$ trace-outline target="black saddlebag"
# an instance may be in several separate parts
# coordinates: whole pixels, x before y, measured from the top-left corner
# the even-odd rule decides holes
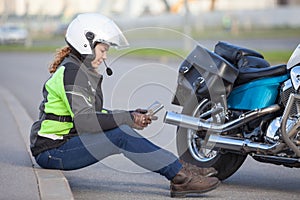
[[[200,46],[196,46],[195,48],[180,65],[178,79],[178,83],[174,99],[173,99],[172,103],[178,105],[184,105],[185,102],[193,96],[197,97],[198,100],[202,98],[218,98],[222,95],[228,95],[232,88],[232,86],[236,79],[239,73],[237,68],[220,56],[215,53],[204,48]]]

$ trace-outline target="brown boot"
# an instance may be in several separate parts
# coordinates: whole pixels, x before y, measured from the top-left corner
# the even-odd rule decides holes
[[[206,168],[202,168],[195,165],[193,165],[182,160],[180,160],[180,162],[183,166],[183,170],[184,169],[186,174],[194,176],[204,176],[209,177],[217,175],[218,171],[216,170],[212,167]]]
[[[213,177],[193,176],[195,177],[193,177],[186,174],[185,173],[183,169],[172,179],[170,187],[171,190],[170,195],[172,197],[184,197],[188,194],[198,193],[202,193],[210,191],[216,188],[217,188],[220,183],[220,182],[217,178]]]

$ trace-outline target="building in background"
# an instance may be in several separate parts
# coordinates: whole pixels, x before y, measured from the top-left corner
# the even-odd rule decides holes
[[[79,13],[88,12],[98,12],[106,15],[118,21],[123,28],[130,28],[148,26],[158,26],[174,28],[182,27],[183,24],[193,27],[198,30],[204,30],[205,27],[220,27],[225,26],[234,31],[234,27],[239,28],[250,29],[254,27],[265,27],[265,28],[277,26],[283,27],[287,26],[296,27],[300,27],[300,21],[292,19],[298,19],[300,8],[300,0],[253,0],[249,1],[233,0],[135,0],[54,0],[50,1],[46,0],[0,0],[0,24],[10,23],[19,24],[28,28],[32,32],[37,32],[41,31],[47,33],[53,32],[58,33],[63,33],[67,24]]]
[[[192,13],[215,11],[216,10],[245,10],[266,9],[289,5],[300,5],[300,0],[253,0],[249,1],[233,0],[150,0],[87,0],[50,0],[52,1],[44,0],[0,0],[0,12],[1,16],[11,16],[37,15],[60,16],[70,17],[77,13],[86,12],[103,12],[109,15],[119,15],[135,17],[147,14],[154,15],[165,13],[179,14],[185,12],[185,2],[188,2],[189,8]]]

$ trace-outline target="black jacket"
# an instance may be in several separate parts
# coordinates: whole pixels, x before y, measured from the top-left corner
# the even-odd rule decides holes
[[[63,83],[58,82],[57,84],[63,84],[62,88],[64,89],[64,92],[58,92],[64,96],[55,98],[54,97],[48,99],[50,92],[57,93],[57,91],[51,91],[44,86],[43,91],[44,99],[40,106],[40,116],[38,121],[33,124],[31,132],[31,146],[32,154],[35,156],[48,149],[56,148],[65,143],[70,138],[79,134],[90,133],[94,133],[98,134],[107,130],[113,129],[123,124],[126,124],[132,127],[133,123],[132,116],[129,111],[110,111],[103,109],[103,96],[101,86],[103,76],[93,70],[93,69],[86,67],[75,55],[71,54],[60,64],[64,67],[63,76]],[[47,106],[56,101],[63,101],[60,99],[67,99],[68,103],[67,107],[71,109],[70,114],[74,125],[65,135],[58,135],[61,139],[54,139],[49,136],[53,135],[55,136],[59,133],[48,131],[41,131],[42,124],[49,114],[44,111],[48,111]],[[55,115],[55,110],[52,105],[52,109]],[[47,134],[40,133],[42,132],[47,132]],[[54,130],[52,126],[50,130]],[[51,76],[48,81],[53,77]]]

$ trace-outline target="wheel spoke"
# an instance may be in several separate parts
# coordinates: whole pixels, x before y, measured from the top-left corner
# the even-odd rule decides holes
[[[204,138],[207,133],[205,132],[204,134],[198,133],[194,130],[190,129],[189,128],[187,132],[188,144],[189,150],[194,159],[195,159],[202,162],[206,162],[216,157],[218,153],[219,152],[203,147],[204,139]],[[221,121],[221,117],[219,116],[219,112],[213,112],[212,109],[217,105],[207,100],[203,100],[194,111],[192,115],[195,117],[200,117],[198,118],[206,119],[205,122]]]

